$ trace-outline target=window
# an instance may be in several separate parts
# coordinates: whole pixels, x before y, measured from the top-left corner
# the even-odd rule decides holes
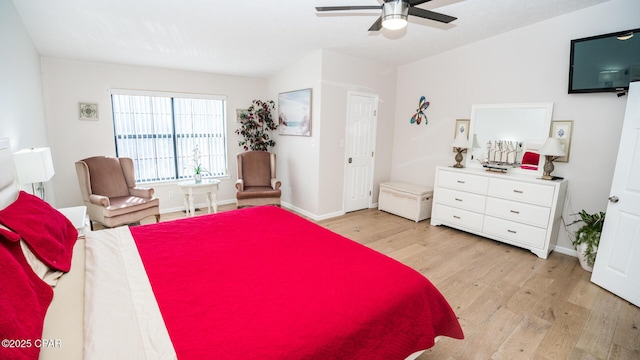
[[[117,157],[129,157],[133,159],[135,168],[136,182],[164,181],[191,178],[194,173],[194,167],[199,163],[203,169],[203,176],[227,176],[227,161],[225,117],[226,102],[224,97],[196,95],[178,95],[159,93],[147,93],[128,91],[112,91],[112,103],[116,151]],[[194,156],[197,151],[200,156]]]

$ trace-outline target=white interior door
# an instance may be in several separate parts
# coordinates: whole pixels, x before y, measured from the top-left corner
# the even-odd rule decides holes
[[[345,164],[345,212],[353,211],[367,208],[371,205],[375,140],[375,129],[378,99],[376,95],[348,92],[348,107],[346,137]]]
[[[605,221],[591,281],[634,304],[640,307],[640,82],[634,82],[630,86],[618,154]]]

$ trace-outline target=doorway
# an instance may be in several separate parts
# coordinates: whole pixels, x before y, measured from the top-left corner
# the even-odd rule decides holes
[[[345,151],[345,186],[344,211],[349,212],[369,208],[372,203],[372,189],[374,170],[378,95],[354,92],[348,92],[348,105]]]

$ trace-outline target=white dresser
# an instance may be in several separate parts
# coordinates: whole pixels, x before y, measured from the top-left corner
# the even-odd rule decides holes
[[[561,222],[561,217],[567,185],[567,180],[557,181],[542,180],[532,177],[502,173],[488,172],[482,169],[438,167],[436,171],[433,206],[431,217],[431,225],[445,225],[529,250],[545,260],[555,246]]]

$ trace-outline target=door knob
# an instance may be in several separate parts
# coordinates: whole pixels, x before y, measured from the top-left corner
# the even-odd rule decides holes
[[[612,196],[607,199],[612,203],[617,203],[619,200],[620,199],[616,196]]]
[[[351,157],[348,159],[348,163],[352,163],[352,158]]]

